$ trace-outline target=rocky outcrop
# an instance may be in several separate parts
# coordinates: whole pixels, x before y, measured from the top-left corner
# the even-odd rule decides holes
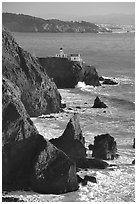
[[[115,81],[111,79],[106,78],[104,79],[102,84],[109,85],[115,85],[119,84]]]
[[[84,21],[63,21],[55,19],[50,19],[46,20],[44,19],[31,16],[27,15],[19,14],[7,13],[3,13],[2,16],[2,21],[3,25],[7,27],[13,32],[45,32],[52,33],[50,32],[59,33],[67,33],[65,32],[72,33],[90,33],[109,32],[113,32],[109,29],[104,28],[106,27],[99,26],[93,23],[88,22]]]
[[[94,101],[94,106],[93,104],[92,108],[107,108],[108,107],[105,103],[101,101],[99,97],[98,98],[98,95]]]
[[[11,82],[7,79],[3,77],[2,95],[2,100],[3,104],[2,109],[2,141],[3,145],[2,150],[2,174],[3,190],[27,189],[30,188],[40,193],[57,193],[55,194],[64,193],[70,191],[77,190],[78,186],[76,174],[76,169],[75,165],[69,158],[65,153],[58,149],[40,135],[33,124],[28,115],[21,100],[21,93],[18,87]]]
[[[70,120],[63,134],[59,138],[51,139],[50,142],[58,148],[62,150],[64,152],[71,158],[76,161],[77,159],[81,158],[85,158],[86,156],[85,139],[82,134],[82,130],[81,130],[79,121],[78,116],[78,114],[74,114],[74,115]]]
[[[21,94],[21,100],[23,103],[27,111],[30,116],[36,116],[53,112],[57,112],[60,110],[61,102],[61,97],[54,82],[50,79],[46,73],[46,70],[43,71],[43,69],[39,63],[38,63],[37,59],[33,57],[27,52],[22,49],[16,42],[9,32],[4,28],[3,27],[2,36],[2,74],[13,83],[13,84],[18,86],[20,90]]]
[[[108,134],[104,134],[96,136],[95,135],[94,141],[94,145],[92,155],[95,158],[109,160],[111,160],[115,158],[117,158],[117,149],[116,142],[113,137]]]
[[[102,159],[87,158],[80,158],[82,159],[77,159],[76,161],[76,165],[78,168],[87,169],[87,168],[92,169],[104,169],[108,167],[110,165],[106,162],[101,160]]]
[[[83,63],[81,66],[78,62],[76,62],[70,61],[70,60],[66,58],[48,57],[46,58],[39,58],[39,61],[45,71],[51,78],[53,78],[58,88],[75,88],[79,81],[83,82],[87,85],[99,86],[100,85],[99,78],[98,74],[94,66],[90,66]]]

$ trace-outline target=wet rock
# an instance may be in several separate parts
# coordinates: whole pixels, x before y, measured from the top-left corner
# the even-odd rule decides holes
[[[64,108],[62,109],[66,108],[66,104],[65,103],[61,103],[61,108]]]
[[[18,198],[13,197],[9,196],[11,197],[7,196],[6,197],[2,197],[2,202],[24,202],[24,201]]]
[[[135,164],[135,158],[132,162],[132,164]]]
[[[40,193],[64,193],[70,191],[77,190],[78,186],[76,174],[76,168],[75,164],[71,161],[65,153],[58,149],[49,142],[45,140],[43,136],[39,134],[29,116],[27,113],[21,100],[21,96],[19,88],[12,83],[7,79],[3,77],[2,96],[2,156],[2,184],[3,190],[16,190],[21,189],[27,190],[31,188],[32,189]]]
[[[89,150],[93,150],[94,145],[90,144],[88,146]]]
[[[100,159],[111,160],[117,157],[116,152],[117,154],[117,150],[116,141],[114,141],[114,138],[108,134],[104,134],[96,136],[94,138],[94,146],[92,154],[93,157]]]
[[[102,84],[109,85],[117,85],[118,83],[117,82],[112,80],[113,79],[107,79],[109,78],[105,79],[104,80]]]
[[[46,72],[39,63],[38,60],[29,53],[23,50],[17,43],[9,32],[4,28],[3,27],[2,34],[2,74],[13,83],[13,84],[18,86],[20,90],[21,96],[21,100],[23,103],[28,113],[31,117],[38,116],[44,114],[48,114],[54,112],[59,112],[61,107],[61,97],[54,82],[49,78]]]
[[[98,95],[94,101],[94,104],[92,108],[107,108],[107,105],[99,99]]]
[[[98,159],[90,158],[80,158],[82,159],[77,159],[76,161],[76,165],[78,168],[87,169],[85,168],[96,169],[104,169],[108,167],[110,165],[106,162]]]
[[[104,77],[100,76],[99,79],[99,81],[104,81],[105,80]]]
[[[135,148],[135,139],[134,137],[133,144],[133,148]]]
[[[87,184],[87,180],[82,178],[78,175],[77,174],[78,183],[81,183],[83,185],[81,186],[86,186]]]
[[[77,109],[81,109],[81,107],[80,106],[76,106]]]
[[[93,176],[85,175],[84,180],[94,183],[97,183],[97,181],[95,177]]]
[[[78,114],[75,113],[73,117],[72,117],[67,125],[67,126],[64,132],[60,137],[55,139],[51,139],[50,142],[58,148],[65,152],[70,158],[74,159],[74,160],[78,158],[82,158],[86,157],[85,139],[83,136],[79,121]]]

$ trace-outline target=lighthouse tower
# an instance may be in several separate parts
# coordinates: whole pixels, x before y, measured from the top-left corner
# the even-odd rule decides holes
[[[67,54],[64,54],[63,48],[60,48],[59,53],[60,54],[56,54],[56,57],[65,58],[67,58]]]

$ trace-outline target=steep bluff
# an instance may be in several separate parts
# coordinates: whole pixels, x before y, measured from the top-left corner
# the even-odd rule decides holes
[[[36,58],[32,57],[29,53],[23,50],[17,43],[8,31],[4,28],[3,27],[2,34],[2,72],[3,76],[4,76],[16,85],[18,86],[21,92],[21,99],[27,111],[30,116],[37,116],[43,114],[54,112],[58,112],[60,109],[61,101],[61,97],[54,82],[49,78],[45,70],[43,73],[43,69]]]
[[[100,86],[99,78],[98,74],[94,66],[87,65],[84,63],[81,65],[77,62],[70,61],[70,60],[66,58],[48,57],[46,58],[38,58],[40,63],[43,67],[43,72],[47,72],[48,75],[52,78],[53,78],[58,88],[74,88],[77,84],[80,81],[85,82],[86,85]]]

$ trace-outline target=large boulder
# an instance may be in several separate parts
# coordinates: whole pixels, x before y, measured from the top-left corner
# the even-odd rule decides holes
[[[4,28],[3,27],[2,34],[2,72],[3,76],[4,76],[12,82],[19,87],[21,94],[21,100],[23,103],[27,111],[30,116],[37,116],[43,114],[54,112],[58,112],[60,110],[61,104],[61,97],[54,82],[49,78],[46,72],[43,68],[39,63],[37,59],[27,52],[22,49],[16,42],[9,32]]]
[[[94,101],[94,106],[93,104],[92,108],[107,108],[108,107],[105,103],[101,101],[99,97],[98,98],[98,95]]]
[[[85,158],[86,156],[85,139],[83,136],[79,121],[78,114],[74,114],[74,115],[70,120],[63,134],[59,138],[51,139],[50,142],[58,148],[65,152],[69,157],[76,161],[79,158]]]
[[[94,141],[94,145],[93,149],[92,156],[99,159],[111,160],[115,158],[117,158],[117,147],[116,142],[113,137],[108,134],[104,134],[96,136],[95,135]]]
[[[70,60],[66,58],[48,57],[46,58],[39,58],[39,61],[43,67],[43,68],[51,78],[53,78],[58,88],[75,88],[79,81],[83,82],[87,85],[99,86],[100,85],[99,78],[98,74],[94,66],[90,66],[85,64],[86,63],[81,64],[77,62],[70,61]]]
[[[21,100],[21,94],[19,88],[7,79],[3,77],[2,96],[2,100],[3,104],[2,109],[2,146],[2,174],[3,190],[27,189],[30,188],[40,193],[64,193],[70,191],[77,190],[78,186],[76,174],[76,169],[75,165],[69,158],[65,153],[58,149],[40,135],[36,129],[27,113]]]

